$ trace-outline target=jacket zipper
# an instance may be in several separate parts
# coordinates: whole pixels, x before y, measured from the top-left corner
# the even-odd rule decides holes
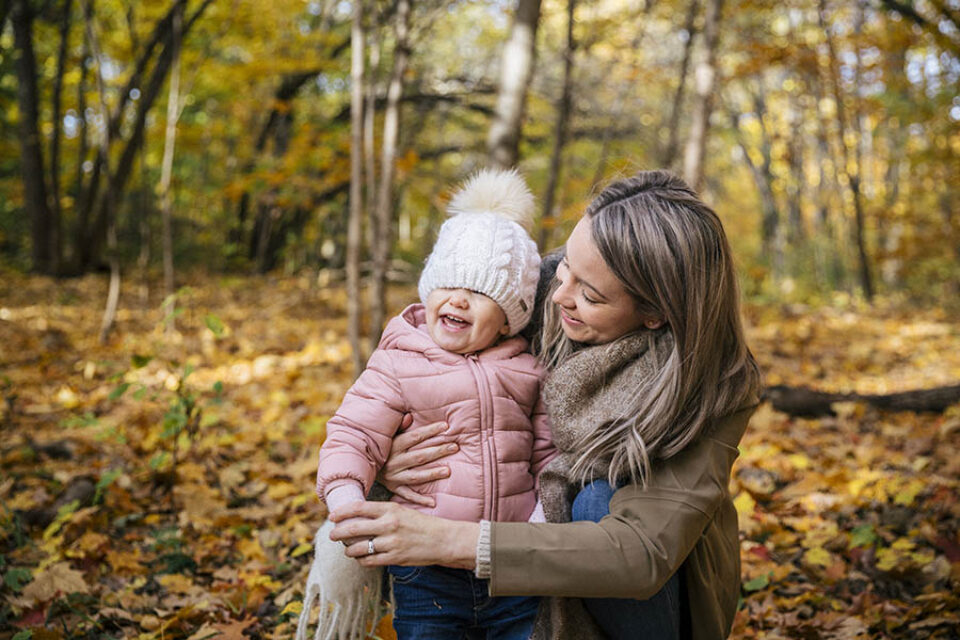
[[[481,453],[483,459],[485,476],[489,479],[485,487],[484,510],[487,520],[496,521],[498,514],[498,480],[496,458],[496,451],[493,434],[493,416],[492,395],[483,368],[476,354],[470,354],[467,358],[476,381],[480,399]]]

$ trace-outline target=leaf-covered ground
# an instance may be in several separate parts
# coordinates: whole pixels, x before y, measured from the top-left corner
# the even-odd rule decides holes
[[[59,282],[4,273],[0,285],[0,391],[0,638],[288,638],[293,636],[314,530],[325,514],[312,493],[317,452],[327,419],[351,380],[342,290],[311,287],[307,278],[205,278],[177,295],[174,332],[164,331],[165,312],[156,293],[143,303],[136,285],[125,287],[116,332],[105,347],[96,340],[106,285],[101,277]],[[836,417],[814,420],[791,418],[762,405],[744,440],[732,483],[741,517],[744,587],[734,638],[956,638],[960,632],[960,506],[958,500],[960,409],[937,415],[881,413],[857,404],[840,404]],[[879,393],[954,383],[960,379],[960,323],[939,311],[852,310],[749,307],[750,340],[770,383],[805,384],[826,390]],[[394,310],[413,298],[412,287],[391,292]]]

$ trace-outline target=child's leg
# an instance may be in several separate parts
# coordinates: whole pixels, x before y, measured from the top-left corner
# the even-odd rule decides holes
[[[399,640],[458,640],[466,637],[466,628],[472,624],[474,599],[469,572],[437,566],[415,567],[388,566],[387,570],[390,575],[395,605],[393,624]]]
[[[583,598],[584,605],[611,640],[629,639],[634,640],[650,639],[665,640],[679,638],[680,616],[680,581],[678,572],[671,577],[658,593],[646,600],[603,598]],[[609,513],[609,502],[616,490],[606,480],[596,480],[585,487],[577,496],[572,507],[572,520],[597,522]]]
[[[532,631],[539,605],[540,597],[507,596],[499,597],[489,597],[484,590],[484,598],[479,599],[479,605],[477,609],[477,625],[485,632],[470,637],[477,637],[486,640],[529,640]],[[486,591],[486,580],[478,580]]]

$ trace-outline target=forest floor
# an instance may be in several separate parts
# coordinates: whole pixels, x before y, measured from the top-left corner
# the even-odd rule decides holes
[[[307,278],[203,277],[177,295],[174,332],[164,331],[165,312],[156,293],[143,303],[135,287],[124,288],[116,328],[106,346],[96,342],[106,285],[102,276],[57,282],[5,272],[0,279],[0,391],[0,638],[291,638],[295,628],[315,530],[325,515],[313,492],[316,457],[328,418],[351,381],[343,290],[313,287]],[[744,439],[731,486],[740,516],[743,569],[742,601],[733,638],[960,638],[960,455],[960,405],[941,415],[881,412],[857,403],[840,403],[835,418],[795,419],[762,404]],[[749,340],[770,384],[808,385],[822,390],[882,393],[960,382],[960,320],[936,309],[845,309],[747,305]],[[414,297],[413,287],[391,290],[391,308],[397,310]],[[393,637],[386,621],[377,630],[381,637]]]

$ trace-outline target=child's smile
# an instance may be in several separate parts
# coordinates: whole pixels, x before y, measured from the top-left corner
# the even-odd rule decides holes
[[[426,316],[428,332],[435,343],[445,350],[461,354],[466,354],[484,350],[497,342],[501,335],[505,335],[508,331],[505,314],[493,300],[482,294],[461,288],[454,289],[438,288],[431,292],[426,301]]]

